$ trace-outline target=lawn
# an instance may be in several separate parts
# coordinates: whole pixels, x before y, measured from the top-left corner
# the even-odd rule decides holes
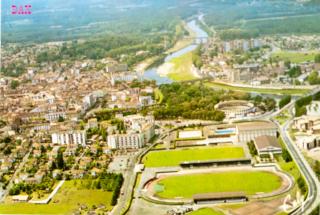
[[[209,87],[220,89],[237,91],[250,92],[255,92],[265,94],[276,94],[295,95],[299,95],[308,93],[311,90],[307,89],[272,89],[264,88],[246,87],[241,87],[233,86],[226,84],[214,82],[206,82],[205,85]]]
[[[273,173],[264,171],[235,171],[231,172],[225,172],[211,173],[195,174],[170,176],[162,179],[155,185],[158,187],[156,195],[163,198],[177,198],[181,197],[186,198],[191,198],[195,194],[207,193],[216,192],[244,192],[248,195],[253,195],[260,192],[266,193],[271,192],[280,188],[281,186],[281,178]],[[162,190],[158,188],[162,186]]]
[[[316,52],[295,52],[281,51],[279,52],[273,53],[272,56],[273,58],[277,58],[281,60],[288,60],[292,62],[293,63],[299,63],[308,61],[313,62],[316,54]]]
[[[168,75],[169,78],[175,81],[184,81],[196,79],[191,70],[192,64],[192,52],[189,52],[179,57],[175,58],[170,61],[174,66],[173,65],[172,71],[169,72]]]
[[[291,117],[289,112],[287,111],[289,110],[284,110],[286,111],[283,111],[275,117],[275,121],[276,119],[280,124],[281,125],[285,124],[290,118]]]
[[[188,215],[222,215],[225,214],[219,211],[214,210],[210,208],[202,208],[200,209],[199,209],[195,211],[185,214]]]
[[[73,210],[77,209],[79,204],[86,204],[90,209],[93,205],[98,206],[101,204],[105,205],[108,210],[112,210],[112,206],[110,205],[112,194],[112,192],[108,192],[100,190],[88,189],[81,185],[80,180],[73,180],[71,181],[66,181],[52,200],[49,204],[45,205],[40,205],[24,203],[0,204],[0,208],[1,214],[72,214]]]
[[[182,162],[186,161],[207,160],[223,159],[227,159],[244,158],[244,151],[242,147],[190,147],[192,148],[187,148],[172,150],[152,151],[147,154],[143,159],[143,163],[144,163],[146,167],[153,167],[178,166]]]
[[[157,87],[154,91],[155,98],[158,104],[161,104],[163,100],[164,96],[160,89],[158,88]]]

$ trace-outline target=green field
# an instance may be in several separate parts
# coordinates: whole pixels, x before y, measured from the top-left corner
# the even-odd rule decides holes
[[[237,91],[248,92],[255,92],[265,94],[276,94],[295,95],[299,95],[308,93],[311,90],[307,89],[274,89],[247,87],[241,87],[233,86],[221,83],[213,82],[206,82],[205,85],[209,87],[220,89]]]
[[[168,75],[169,78],[175,81],[186,81],[196,79],[196,77],[192,74],[191,70],[192,62],[192,52],[190,52],[188,53],[183,55],[179,57],[173,59],[169,62],[172,63],[174,65],[172,71],[169,72]]]
[[[181,197],[186,198],[192,198],[193,194],[197,194],[215,192],[244,192],[248,195],[253,195],[262,192],[266,193],[271,192],[280,188],[281,186],[281,178],[273,173],[262,171],[249,172],[249,171],[235,171],[231,172],[208,173],[198,174],[183,175],[175,176],[170,176],[162,179],[155,185],[159,187],[161,186],[163,190],[159,190],[156,193],[157,196],[164,198],[177,198]]]
[[[316,54],[318,53],[316,52],[305,52],[307,53],[301,52],[294,52],[280,51],[282,52],[277,52],[272,54],[272,57],[275,58],[286,61],[287,60],[291,61],[293,63],[299,63],[308,61],[313,62]]]
[[[178,166],[181,162],[188,161],[204,160],[225,159],[230,159],[241,158],[245,157],[243,147],[193,147],[191,148],[186,148],[173,150],[153,151],[149,152],[143,159],[143,163],[144,163],[146,167],[157,167],[174,166]]]
[[[202,208],[200,209],[199,209],[195,211],[194,211],[186,214],[189,215],[221,215],[225,214],[219,211],[214,210],[210,208]]]
[[[155,98],[158,104],[161,104],[163,100],[164,96],[160,89],[158,88],[157,88],[154,90]]]
[[[112,194],[112,192],[108,192],[100,190],[88,189],[84,188],[81,184],[79,179],[75,184],[75,180],[70,181],[66,181],[54,197],[49,204],[44,205],[40,205],[25,203],[0,204],[0,210],[1,214],[70,214],[81,205],[84,204],[90,208],[90,210],[93,205],[98,206],[101,204],[105,205],[106,209],[111,210],[112,206],[110,205]]]

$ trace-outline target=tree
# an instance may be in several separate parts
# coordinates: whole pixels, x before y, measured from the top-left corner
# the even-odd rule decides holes
[[[315,63],[320,63],[320,53],[315,55],[315,60],[314,58]]]
[[[45,147],[42,145],[40,147],[41,154],[45,153],[46,151]]]
[[[15,89],[19,86],[20,82],[16,80],[12,80],[10,84],[11,89]]]
[[[290,103],[291,99],[291,95],[287,95],[283,97],[279,102],[279,108],[281,109],[282,108],[289,103]]]
[[[320,162],[317,160],[316,160],[314,165],[313,168],[314,172],[319,176],[320,176]]]
[[[296,67],[292,67],[288,72],[289,77],[294,78],[295,78],[301,75],[301,68],[298,66],[294,66]]]
[[[283,159],[287,162],[291,162],[292,160],[292,158],[287,149],[283,149],[282,154]]]
[[[288,60],[284,62],[284,64],[289,70],[291,67],[291,62]]]
[[[64,169],[65,165],[63,157],[63,154],[61,150],[59,150],[58,153],[56,160],[58,170],[59,169]]]
[[[65,117],[59,116],[58,121],[59,122],[64,122],[65,119],[63,118]]]
[[[252,156],[256,156],[258,154],[257,151],[256,147],[255,146],[253,141],[251,141],[247,143],[250,153]]]
[[[297,180],[298,187],[300,188],[302,194],[305,194],[307,190],[306,191],[306,187],[304,179],[300,176]]]
[[[265,104],[268,111],[269,111],[273,110],[276,106],[276,102],[275,99],[271,98],[267,97],[269,98],[265,98],[264,101]]]
[[[312,72],[311,72],[307,79],[310,85],[320,84],[318,83],[320,83],[320,79],[318,73],[319,72],[314,71]]]

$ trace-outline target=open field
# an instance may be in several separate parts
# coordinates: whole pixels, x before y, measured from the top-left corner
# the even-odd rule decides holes
[[[221,83],[211,82],[206,82],[205,85],[209,87],[220,89],[237,91],[250,92],[255,92],[265,94],[276,94],[295,95],[300,95],[308,93],[311,90],[307,89],[274,89],[249,87],[241,87],[233,86]]]
[[[197,78],[192,74],[191,68],[192,66],[192,54],[193,53],[189,52],[188,53],[176,58],[173,59],[169,62],[173,64],[173,68],[171,70],[168,74],[168,77],[173,80],[176,81],[185,81],[195,79]]]
[[[112,206],[110,205],[112,194],[112,192],[108,192],[100,190],[88,189],[84,188],[84,185],[79,184],[82,182],[79,180],[72,180],[70,181],[66,181],[58,192],[54,197],[50,203],[45,205],[40,205],[24,203],[0,204],[0,212],[3,214],[72,214],[73,210],[77,209],[81,205],[85,205],[90,208],[94,205],[98,206],[102,204],[105,205],[106,209],[111,210]],[[82,181],[85,185],[85,180]]]
[[[273,58],[277,58],[281,60],[288,60],[292,62],[293,63],[299,63],[308,61],[313,62],[316,54],[316,52],[295,52],[281,51],[279,52],[273,53],[272,56]]]
[[[215,210],[214,210],[210,208],[202,208],[200,209],[199,209],[195,211],[185,214],[188,215],[222,215],[225,214],[219,211]]]
[[[159,180],[156,186],[162,187],[162,190],[157,191],[156,195],[163,198],[192,198],[193,194],[197,194],[215,192],[244,192],[248,195],[253,195],[259,193],[266,193],[274,191],[280,188],[282,183],[280,177],[270,172],[262,171],[235,171],[231,172],[208,173],[198,174],[194,174],[174,176],[170,176]]]
[[[188,161],[203,160],[226,159],[244,158],[244,151],[242,147],[193,147],[191,148],[186,148],[173,150],[153,151],[149,153],[143,158],[143,162],[146,167],[157,167],[174,166],[178,166],[181,162]]]

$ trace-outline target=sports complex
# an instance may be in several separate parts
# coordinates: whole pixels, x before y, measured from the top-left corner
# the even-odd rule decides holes
[[[281,211],[281,206],[285,196],[297,190],[295,170],[293,175],[290,171],[294,168],[294,164],[288,163],[283,164],[278,154],[272,155],[272,151],[269,152],[270,157],[266,159],[250,153],[247,143],[250,139],[254,140],[258,137],[266,135],[276,135],[276,127],[270,122],[254,122],[231,125],[229,124],[223,125],[181,129],[170,135],[167,146],[162,145],[154,147],[141,158],[141,172],[136,188],[138,195],[135,197],[151,204],[164,205],[172,207],[184,206],[188,205],[198,209],[209,207],[214,210],[218,209],[220,215],[224,210],[228,214],[248,215],[250,210],[255,211],[259,208],[267,214],[276,214]]]

